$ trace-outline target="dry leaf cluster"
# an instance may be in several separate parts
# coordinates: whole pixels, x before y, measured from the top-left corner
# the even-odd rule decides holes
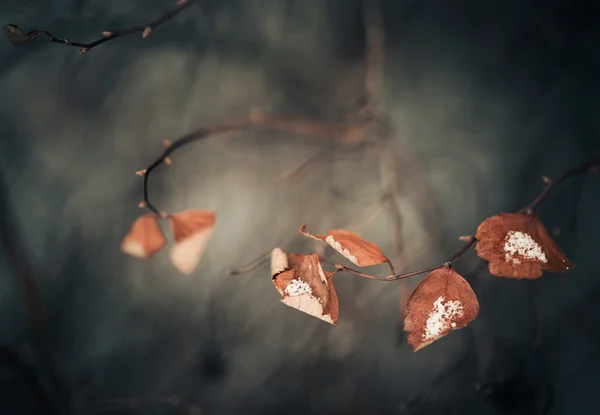
[[[544,272],[565,272],[574,267],[555,243],[542,223],[531,211],[555,185],[569,177],[598,169],[600,160],[596,159],[570,170],[554,181],[544,175],[545,188],[523,213],[502,213],[482,221],[474,236],[460,237],[465,246],[447,262],[433,267],[397,275],[391,262],[376,244],[366,241],[356,234],[342,229],[330,230],[326,235],[312,235],[304,226],[299,229],[304,236],[325,242],[357,267],[367,267],[387,263],[392,274],[388,277],[379,278],[339,264],[331,263],[315,254],[293,254],[277,249],[272,252],[271,276],[283,303],[333,324],[337,324],[339,307],[332,277],[343,271],[374,280],[393,281],[428,272],[408,300],[404,318],[404,329],[409,332],[408,339],[416,351],[440,338],[452,330],[466,326],[478,315],[479,306],[475,294],[466,280],[455,271],[451,264],[458,259],[475,243],[478,256],[489,262],[490,273],[497,276],[519,279],[538,279]],[[153,212],[140,216],[134,223],[120,246],[124,252],[137,258],[150,258],[161,250],[169,243],[159,224],[159,220],[169,220],[174,241],[170,254],[170,260],[181,273],[188,275],[198,266],[214,229],[215,213],[202,210],[188,210],[171,215],[163,214],[149,202],[147,191],[149,174],[160,164],[171,165],[170,155],[180,147],[206,138],[211,135],[246,129],[254,126],[271,128],[279,131],[319,136],[355,144],[364,140],[367,124],[383,114],[377,109],[383,95],[381,84],[383,63],[383,31],[379,6],[374,1],[364,8],[366,49],[365,56],[365,81],[364,90],[366,102],[362,110],[363,120],[358,123],[328,124],[314,121],[270,116],[259,111],[253,111],[244,119],[195,131],[173,142],[166,142],[163,154],[146,169],[136,171],[137,175],[144,178],[144,201],[139,205]],[[127,35],[140,32],[145,39],[159,26],[193,4],[196,0],[178,0],[172,9],[146,25],[119,31],[102,31],[102,38],[90,43],[82,43],[56,37],[45,30],[35,30],[25,33],[16,25],[4,25],[5,34],[14,45],[28,44],[40,34],[44,34],[47,41],[77,47],[82,54],[108,41]],[[322,262],[336,267],[335,271],[329,272],[322,268]]]
[[[196,268],[200,261],[214,229],[216,219],[216,215],[212,212],[204,210],[186,210],[179,213],[168,215],[164,218],[170,221],[171,229],[174,240],[174,244],[170,251],[170,259],[174,266],[182,273],[188,275]],[[163,220],[163,215],[148,213],[139,217],[133,224],[121,244],[122,251],[135,257],[142,258],[150,258],[164,248],[167,244],[167,239],[159,224],[159,220]]]
[[[359,276],[382,281],[393,281],[414,275],[429,272],[408,299],[404,319],[404,330],[408,332],[408,341],[416,352],[454,330],[465,327],[475,319],[479,311],[478,298],[470,285],[451,265],[468,249],[463,250],[450,261],[428,269],[396,275],[392,264],[377,244],[365,240],[355,233],[340,229],[329,230],[326,234],[316,235],[308,232],[305,225],[299,228],[299,232],[306,237],[326,243],[353,264],[361,268],[387,263],[392,273],[387,277],[376,277],[325,259],[314,253],[307,254],[289,253],[277,247],[271,251],[271,279],[284,304],[329,323],[336,325],[339,314],[339,304],[333,278],[344,270]],[[476,250],[480,258],[488,261],[490,273],[495,276],[519,279],[538,279],[544,272],[565,272],[574,267],[558,247],[538,217],[532,214],[502,213],[485,220],[480,224],[474,238],[461,238],[469,247],[476,242]],[[170,221],[175,243],[169,255],[176,269],[187,275],[197,267],[215,226],[215,213],[201,210],[188,210],[164,217]],[[123,251],[135,257],[149,258],[168,244],[159,224],[162,215],[150,213],[141,216],[136,220],[122,243]],[[334,270],[326,271],[322,264],[333,266]]]

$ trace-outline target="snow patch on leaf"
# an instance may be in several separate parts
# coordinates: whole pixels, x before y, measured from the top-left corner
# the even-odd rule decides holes
[[[297,279],[294,279],[288,283],[285,289],[285,293],[289,296],[296,296],[304,294],[312,295],[312,290],[309,285],[305,282]]]
[[[526,233],[518,231],[510,231],[506,234],[504,248],[506,262],[512,262],[516,264],[521,264],[521,260],[514,255],[518,255],[525,258],[525,259],[547,263],[548,260],[540,245],[536,243],[532,237]]]
[[[444,302],[444,297],[440,296],[434,303],[434,307],[426,322],[426,327],[423,336],[423,340],[428,340],[435,339],[444,332],[456,327],[455,319],[464,316],[464,308],[462,304],[459,300],[455,300]]]

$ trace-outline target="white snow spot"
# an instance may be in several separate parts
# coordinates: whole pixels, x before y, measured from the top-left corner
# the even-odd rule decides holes
[[[330,235],[326,237],[325,241],[331,246],[338,252],[342,255],[348,259],[353,263],[358,265],[356,256],[351,254],[348,249],[343,248],[339,242],[335,240],[333,236],[331,235]]]
[[[505,254],[505,260],[510,263],[517,265],[521,264],[523,262],[515,256],[518,255],[526,260],[535,261],[546,263],[549,262],[542,248],[535,242],[531,236],[526,233],[518,231],[509,231],[505,238],[504,250]]]
[[[297,296],[305,294],[312,295],[312,290],[308,283],[305,282],[298,279],[292,279],[287,285],[285,289],[285,293],[289,296]]]
[[[448,329],[456,327],[455,319],[464,316],[464,308],[462,304],[459,300],[448,301],[444,303],[444,297],[440,296],[434,303],[434,308],[427,320],[425,330],[423,337],[424,340],[429,340],[437,338],[442,333]]]

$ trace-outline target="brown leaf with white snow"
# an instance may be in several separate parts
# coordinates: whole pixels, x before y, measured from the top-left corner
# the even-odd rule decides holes
[[[305,255],[298,264],[296,268],[290,269],[277,273],[273,277],[273,282],[282,297],[281,301],[285,304],[327,322],[335,325],[338,320],[339,307],[338,298],[331,278],[332,274],[323,270],[320,263],[319,258],[316,254]]]
[[[171,227],[174,237],[175,243],[170,252],[170,259],[174,266],[182,273],[188,275],[196,268],[200,261],[210,238],[213,232],[216,219],[214,212],[203,210],[187,210],[176,214],[170,215]]]
[[[123,240],[121,246],[122,251],[132,256],[140,258],[149,258],[162,249],[167,244],[167,240],[158,223],[158,219],[156,215],[152,213],[148,213],[141,216],[133,223],[128,233]]]
[[[576,266],[567,259],[543,224],[537,216],[511,213],[502,213],[484,220],[477,229],[476,236],[477,241],[476,249],[479,257],[488,261],[490,273],[497,276],[521,279],[532,279],[539,278],[544,271],[559,273],[563,273]]]
[[[307,237],[325,242],[346,258],[356,265],[362,267],[382,264],[389,261],[376,244],[365,240],[358,235],[352,232],[344,230],[329,230],[327,235],[314,235],[306,231],[306,224],[299,228],[300,233]]]
[[[454,330],[467,326],[479,314],[479,305],[476,295],[467,281],[450,266],[446,266],[430,273],[417,287],[409,299],[405,315],[404,330],[408,332],[408,342],[412,345],[414,353]]]

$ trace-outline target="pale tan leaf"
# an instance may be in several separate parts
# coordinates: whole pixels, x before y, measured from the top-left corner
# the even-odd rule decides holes
[[[301,261],[306,255],[292,253],[288,253],[284,251],[280,248],[275,248],[271,253],[271,277],[274,278],[278,274],[285,271],[297,268]]]
[[[141,216],[134,222],[128,233],[122,241],[121,248],[123,252],[132,256],[140,258],[149,258],[162,249],[167,244],[167,240],[158,223],[157,215],[150,213]]]
[[[200,261],[213,232],[216,218],[213,212],[202,210],[187,210],[170,216],[171,222],[171,228],[175,239],[175,243],[170,252],[170,259],[174,266],[182,273],[188,275],[196,268]]]

